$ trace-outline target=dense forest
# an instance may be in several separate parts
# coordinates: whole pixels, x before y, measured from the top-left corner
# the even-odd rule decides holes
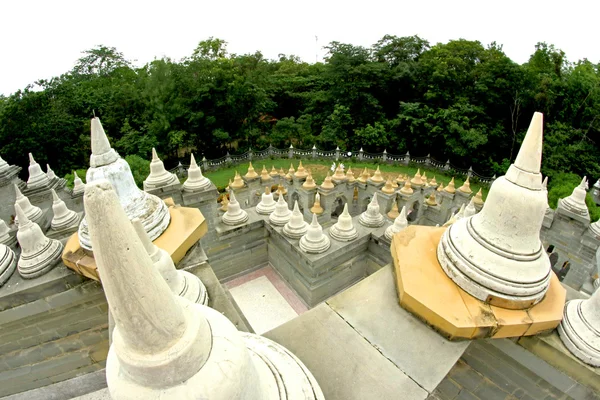
[[[398,154],[426,155],[464,167],[472,167],[481,174],[502,174],[514,158],[534,111],[545,113],[544,174],[553,176],[562,171],[588,175],[593,181],[600,175],[598,135],[600,130],[600,66],[587,60],[568,62],[565,53],[551,45],[538,43],[527,64],[514,63],[496,42],[486,46],[476,41],[458,40],[432,45],[418,36],[404,37],[386,36],[369,48],[336,42],[326,45],[327,55],[322,63],[309,64],[294,56],[280,55],[278,60],[265,59],[261,53],[239,55],[227,53],[227,42],[213,38],[200,42],[192,55],[179,61],[160,58],[137,69],[115,48],[101,46],[85,51],[72,70],[49,80],[42,80],[7,97],[0,96],[0,155],[9,162],[26,167],[28,151],[41,163],[49,162],[60,175],[88,165],[90,149],[89,118],[99,115],[115,149],[121,153],[149,158],[152,146],[165,156],[167,166],[173,166],[182,150],[194,149],[197,154],[212,158],[267,146],[309,148],[314,144],[323,149],[341,148]]]

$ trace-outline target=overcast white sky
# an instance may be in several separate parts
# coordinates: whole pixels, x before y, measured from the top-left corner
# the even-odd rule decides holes
[[[597,19],[600,11],[600,0],[543,1],[533,0],[478,1],[464,0],[392,0],[346,1],[328,0],[280,1],[264,0],[193,1],[173,0],[167,1],[107,0],[93,1],[44,0],[5,0],[0,2],[0,93],[7,95],[39,79],[59,75],[71,69],[83,50],[102,44],[115,47],[138,65],[165,56],[177,59],[190,55],[198,42],[211,36],[227,40],[230,53],[247,53],[259,50],[268,58],[276,58],[279,53],[294,54],[309,62],[323,56],[322,46],[334,40],[368,47],[386,34],[405,36],[417,34],[433,44],[459,38],[481,41],[484,45],[494,41],[503,44],[506,54],[518,63],[526,62],[537,42],[544,41],[564,50],[571,61],[586,58],[594,62],[600,61],[600,50]],[[318,35],[318,47],[314,37]]]

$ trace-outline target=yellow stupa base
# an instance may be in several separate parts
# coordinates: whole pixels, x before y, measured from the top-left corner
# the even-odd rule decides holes
[[[393,236],[391,247],[396,276],[397,289],[401,306],[431,326],[450,340],[485,338],[499,338],[529,336],[553,330],[558,326],[562,318],[566,296],[566,292],[553,272],[547,295],[541,302],[529,309],[523,310],[509,310],[490,305],[473,297],[454,283],[443,271],[437,259],[437,247],[442,235],[447,228],[441,227],[410,226]]]
[[[165,202],[169,207],[169,211],[171,219],[169,225],[162,235],[155,239],[153,243],[160,248],[168,252],[176,265],[186,254],[191,247],[206,234],[208,227],[204,217],[199,209],[176,206],[171,199],[166,199]],[[65,245],[62,255],[62,260],[67,267],[82,275],[95,280],[100,281],[95,261],[92,252],[85,250],[80,246],[79,241],[78,234],[76,233],[70,237]]]

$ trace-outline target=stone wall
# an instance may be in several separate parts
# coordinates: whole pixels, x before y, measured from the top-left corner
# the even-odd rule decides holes
[[[546,214],[540,235],[545,249],[552,245],[559,258],[553,270],[558,270],[566,261],[570,261],[571,267],[563,282],[571,287],[580,290],[586,285],[589,291],[593,275],[597,274],[597,269],[596,251],[600,243],[600,238],[596,237],[591,233],[589,221],[570,213],[559,206],[556,211],[551,211]]]
[[[62,381],[83,374],[104,368],[108,347],[108,338],[107,303],[100,284],[76,275],[61,264],[47,274],[32,281],[25,281],[16,272],[0,293],[0,397]]]

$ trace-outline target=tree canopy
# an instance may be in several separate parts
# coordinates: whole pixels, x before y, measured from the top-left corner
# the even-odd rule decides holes
[[[201,42],[189,57],[176,61],[164,57],[137,68],[116,49],[102,45],[85,51],[73,69],[56,78],[36,82],[39,88],[27,87],[9,96],[0,96],[0,154],[10,163],[26,166],[29,151],[42,163],[49,162],[60,175],[87,166],[89,155],[89,117],[99,116],[114,147],[124,155],[136,155],[148,160],[152,146],[157,148],[168,165],[175,165],[178,157],[192,151],[209,158],[268,146],[309,148],[314,145],[326,149],[339,148],[398,154],[428,155],[466,168],[471,166],[481,174],[502,174],[515,156],[534,111],[544,112],[545,122],[543,173],[552,177],[562,172],[599,178],[600,86],[600,66],[588,60],[568,61],[564,52],[550,44],[538,43],[528,62],[517,65],[503,51],[502,46],[461,39],[432,45],[418,36],[402,37],[387,35],[369,48],[335,41],[327,45],[324,63],[309,64],[294,56],[282,54],[275,60],[266,59],[260,52],[239,55],[227,53],[227,42],[212,37]]]

